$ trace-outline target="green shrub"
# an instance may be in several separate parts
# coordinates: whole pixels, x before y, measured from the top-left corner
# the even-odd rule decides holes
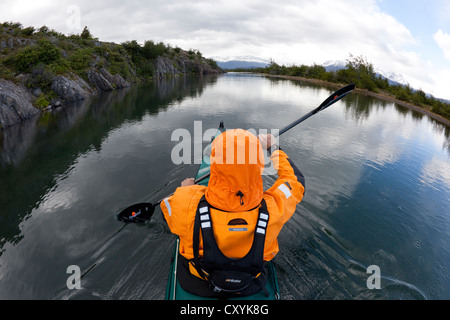
[[[145,78],[149,77],[153,77],[153,76],[155,72],[155,68],[154,64],[152,60],[141,60],[137,65],[137,67],[138,75],[143,77]]]
[[[40,63],[47,64],[53,62],[61,57],[61,53],[59,49],[49,41],[45,39],[39,39],[36,45],[23,48],[19,50],[17,54],[6,59],[6,63],[12,66],[19,71],[24,72],[30,71],[30,69]]]
[[[33,27],[29,27],[25,28],[21,30],[21,34],[25,36],[32,36],[34,34],[35,30],[35,28]]]
[[[9,22],[5,22],[0,25],[3,27],[14,29],[20,29],[22,28],[22,24],[18,22],[14,22],[10,21]]]
[[[44,94],[41,94],[37,99],[35,103],[37,107],[41,108],[39,109],[44,109],[48,107],[49,106],[49,102],[46,98]]]
[[[50,31],[48,27],[44,25],[44,27],[43,25],[40,29],[39,27],[39,33],[44,34],[50,33],[48,32]]]
[[[88,40],[93,40],[93,36],[92,35],[87,27],[88,26],[85,26],[81,34],[80,35],[81,39]]]
[[[86,49],[79,49],[74,52],[69,58],[70,67],[76,71],[80,71],[84,70],[89,67],[90,64],[92,59],[93,49],[89,48],[84,48]]]
[[[48,65],[48,69],[55,74],[59,74],[60,75],[69,72],[71,67],[69,61],[65,59],[59,59]]]
[[[12,80],[14,77],[14,73],[8,68],[4,65],[2,61],[0,61],[0,78],[3,79],[8,80]]]
[[[168,46],[167,48],[164,44],[165,43],[160,42],[156,44],[152,41],[145,41],[144,45],[140,51],[142,56],[147,59],[156,59],[157,57],[169,52]]]
[[[55,75],[53,71],[47,66],[43,64],[39,64],[39,65],[33,68],[31,72],[31,76],[30,76],[28,81],[27,82],[27,86],[30,88],[39,88],[45,91],[49,89],[53,81],[53,79]]]
[[[212,59],[208,59],[206,60],[209,65],[213,68],[217,69],[218,67],[217,62]]]
[[[303,65],[299,66],[294,66],[290,68],[288,75],[293,76],[297,76],[302,77],[306,76],[307,71],[308,67],[309,66]]]

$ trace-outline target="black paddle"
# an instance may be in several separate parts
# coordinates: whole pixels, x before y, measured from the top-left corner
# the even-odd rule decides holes
[[[312,116],[325,109],[343,98],[348,94],[352,92],[355,88],[355,84],[351,84],[347,86],[342,88],[331,95],[324,101],[323,101],[321,105],[309,113],[297,120],[287,126],[279,131],[278,135],[280,135],[284,133]]]
[[[135,222],[144,222],[150,219],[152,216],[156,207],[160,205],[163,200],[173,195],[172,194],[160,200],[156,204],[148,203],[138,203],[124,209],[116,216],[117,220],[122,221],[126,223]],[[207,178],[209,175],[208,176],[204,176],[194,181],[194,184],[197,184]]]
[[[168,196],[163,199],[159,201],[155,204],[149,203],[143,203],[135,204],[123,210],[116,216],[118,221],[122,221],[126,223],[135,222],[144,222],[150,219],[152,216],[156,207],[165,199],[171,196]],[[295,121],[279,131],[278,136],[284,133],[307,119],[317,113],[327,108],[343,98],[348,94],[352,92],[355,88],[355,84],[351,84],[337,91],[331,95],[318,107],[309,113]],[[195,185],[202,181],[206,179],[211,175],[208,173],[194,181]]]

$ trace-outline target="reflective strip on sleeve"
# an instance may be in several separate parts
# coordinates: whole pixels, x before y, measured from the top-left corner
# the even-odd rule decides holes
[[[165,198],[167,199],[164,199],[164,202],[168,211],[169,215],[170,217],[171,215],[171,207],[168,200],[169,200],[169,198]]]
[[[285,184],[282,184],[277,188],[285,194],[286,199],[287,199],[292,195],[290,190],[289,189]]]

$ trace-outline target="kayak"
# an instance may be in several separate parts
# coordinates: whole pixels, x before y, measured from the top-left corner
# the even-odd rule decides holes
[[[207,298],[195,295],[184,290],[178,282],[177,271],[177,267],[179,260],[179,239],[177,239],[173,254],[172,259],[165,296],[165,300],[218,300],[215,298]],[[275,267],[272,261],[267,263],[268,273],[268,278],[266,284],[266,289],[267,293],[262,290],[255,294],[243,297],[230,298],[229,300],[278,300],[280,297],[278,284]],[[203,156],[201,165],[200,165],[195,178],[196,180],[210,173],[210,144],[205,151]],[[211,140],[211,142],[220,134],[226,130],[222,121],[216,135]],[[201,185],[207,186],[209,181],[209,177],[197,183]]]

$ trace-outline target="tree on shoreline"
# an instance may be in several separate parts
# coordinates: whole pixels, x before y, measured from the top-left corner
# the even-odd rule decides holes
[[[298,66],[294,65],[288,67],[279,65],[272,59],[270,65],[264,68],[248,69],[238,69],[234,71],[256,72],[274,75],[283,75],[301,77],[320,80],[335,83],[352,83],[356,84],[357,88],[364,89],[374,92],[388,94],[400,100],[411,103],[449,119],[450,119],[450,103],[443,101],[425,93],[421,90],[415,90],[409,84],[405,85],[393,85],[389,83],[388,79],[377,74],[372,63],[362,56],[355,56],[351,54],[345,67],[337,71],[327,71],[323,66],[315,64],[312,66],[302,65]]]

